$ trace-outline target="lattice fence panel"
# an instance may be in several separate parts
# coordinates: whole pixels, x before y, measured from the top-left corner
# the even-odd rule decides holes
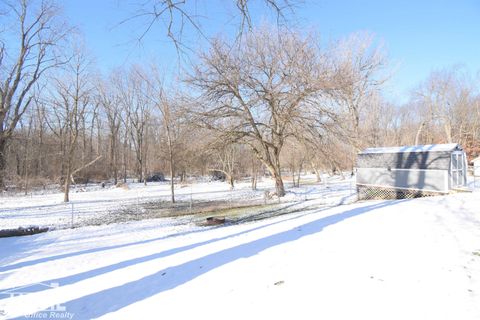
[[[398,199],[403,199],[423,197],[439,195],[438,193],[425,191],[402,189],[397,189],[376,187],[358,186],[357,185],[358,199],[361,200]]]

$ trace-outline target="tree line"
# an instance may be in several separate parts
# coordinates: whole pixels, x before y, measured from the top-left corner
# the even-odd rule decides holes
[[[292,176],[294,186],[303,169],[317,174],[352,170],[357,152],[364,147],[459,142],[472,157],[479,154],[480,122],[480,96],[476,88],[477,80],[458,67],[435,71],[411,92],[407,103],[397,104],[385,98],[385,85],[389,80],[391,67],[385,52],[368,33],[357,33],[327,44],[322,43],[316,34],[279,26],[264,25],[250,29],[232,39],[220,36],[212,40],[208,49],[199,52],[192,63],[181,70],[175,79],[168,79],[159,67],[152,62],[119,67],[107,74],[99,73],[72,30],[63,22],[56,6],[49,2],[22,1],[7,6],[6,22],[10,28],[2,29],[0,44],[0,182],[1,188],[15,187],[27,191],[31,188],[56,183],[61,184],[68,202],[69,188],[74,183],[110,181],[115,184],[130,177],[146,183],[150,175],[160,172],[170,177],[173,203],[175,179],[182,182],[188,176],[205,176],[215,172],[221,172],[232,187],[239,178],[249,179],[255,189],[257,177],[267,174],[274,180],[278,197],[285,194],[284,175]]]

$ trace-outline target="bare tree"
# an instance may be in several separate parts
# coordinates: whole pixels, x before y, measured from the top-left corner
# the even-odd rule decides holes
[[[348,129],[349,134],[345,136],[349,139],[356,152],[363,148],[361,134],[361,118],[364,113],[370,111],[365,109],[370,106],[371,98],[378,93],[381,85],[385,82],[388,77],[381,72],[386,68],[386,60],[385,55],[381,48],[374,45],[374,39],[372,35],[365,33],[355,33],[344,40],[339,42],[335,49],[335,62],[339,77],[337,77],[338,85],[339,90],[335,91],[335,96],[339,105],[343,107],[348,114],[348,120],[345,124]]]
[[[238,48],[221,40],[216,40],[209,52],[201,55],[200,60],[188,82],[202,93],[199,101],[201,105],[200,110],[196,110],[199,122],[209,129],[217,131],[225,141],[237,142],[248,145],[258,158],[266,167],[274,179],[278,196],[285,196],[285,191],[281,174],[280,154],[286,139],[294,133],[295,123],[311,112],[306,110],[318,105],[315,97],[327,89],[326,82],[328,72],[322,68],[322,59],[313,39],[285,30],[275,31],[267,27],[246,35],[243,47]]]
[[[303,126],[304,131],[302,136],[296,135],[296,137],[306,151],[305,152],[310,159],[310,163],[317,176],[317,181],[321,181],[320,172],[322,171],[326,171],[334,174],[343,169],[351,168],[353,165],[354,158],[351,157],[351,146],[349,141],[345,141],[344,136],[342,132],[330,127],[326,128],[318,128],[310,124],[307,124]],[[341,120],[336,119],[327,125],[329,126],[342,127]]]
[[[218,171],[224,174],[228,183],[230,184],[230,188],[234,190],[234,186],[236,175],[236,169],[238,149],[236,145],[232,143],[227,142],[220,140],[215,140],[209,147],[210,154],[212,155],[212,167],[208,170],[212,172]]]
[[[65,73],[55,79],[55,86],[52,95],[52,106],[50,111],[53,115],[49,116],[49,127],[61,141],[61,148],[63,156],[62,167],[62,175],[64,187],[64,202],[69,202],[70,183],[74,182],[74,175],[81,170],[91,165],[101,158],[100,154],[93,160],[87,163],[82,162],[78,167],[75,167],[76,161],[76,154],[78,147],[78,141],[81,131],[83,122],[91,103],[91,99],[93,87],[90,81],[88,72],[89,64],[84,54],[81,49],[75,49],[75,55],[67,67]]]
[[[59,25],[59,19],[58,8],[49,1],[39,1],[18,0],[14,1],[4,1],[0,3],[0,9],[6,13],[2,20],[0,27],[1,31],[0,36],[0,188],[4,186],[5,152],[7,144],[12,135],[17,124],[31,103],[33,98],[31,92],[34,85],[43,75],[46,71],[57,66],[62,63],[57,52],[57,47],[69,31],[64,25]],[[7,26],[11,21],[16,28],[9,34]]]
[[[180,149],[180,142],[183,128],[186,121],[184,104],[187,103],[184,94],[178,90],[174,91],[168,92],[166,88],[159,69],[156,65],[151,65],[149,69],[152,71],[144,74],[143,80],[148,84],[148,88],[144,93],[145,97],[151,101],[159,112],[159,119],[161,123],[163,139],[165,142],[168,155],[167,160],[169,165],[171,197],[171,202],[175,204],[175,187],[176,165],[179,159]],[[161,148],[159,150],[165,150]]]
[[[119,133],[122,120],[122,111],[120,106],[119,95],[115,90],[104,81],[101,81],[98,86],[98,94],[97,98],[102,107],[107,119],[109,138],[108,136],[109,144],[109,166],[111,174],[113,177],[115,186],[117,184],[119,171],[118,165],[119,143],[120,138]]]
[[[289,139],[286,144],[283,155],[284,162],[289,166],[290,172],[292,176],[292,183],[293,187],[299,187],[300,183],[301,175],[301,171],[303,170],[306,158],[306,154],[307,154],[305,146],[295,139]]]
[[[171,202],[175,203],[174,181],[175,177],[175,143],[173,123],[174,116],[172,112],[171,104],[167,97],[163,97],[160,104],[157,105],[162,115],[164,130],[165,128],[165,135],[167,139],[168,153],[170,172],[171,182],[170,180],[171,192]]]
[[[146,183],[147,169],[147,159],[149,143],[148,129],[151,124],[153,104],[151,98],[152,93],[150,84],[144,79],[147,79],[146,72],[138,65],[131,68],[129,72],[119,75],[116,79],[116,83],[117,89],[120,94],[120,102],[124,110],[125,116],[121,118],[129,136],[129,142],[133,145],[136,163],[136,170],[138,181]]]
[[[442,141],[449,143],[456,142],[465,142],[466,134],[466,129],[470,120],[471,107],[473,103],[473,89],[458,67],[453,67],[455,68],[432,72],[425,82],[420,85],[415,92],[415,97],[422,119],[417,132],[416,139],[418,143],[422,134],[427,126],[431,128],[437,126],[443,133],[443,137]]]
[[[144,22],[144,28],[140,30],[138,37],[140,41],[150,32],[154,26],[160,24],[160,28],[172,42],[179,53],[189,48],[183,33],[190,32],[208,40],[205,29],[202,25],[202,21],[213,17],[200,13],[197,4],[197,0],[185,0],[181,1],[165,0],[148,0],[140,3],[137,7],[135,12],[129,17],[121,21],[120,25],[133,20],[139,20]],[[264,5],[268,10],[274,14],[278,25],[285,25],[288,21],[288,17],[294,13],[296,8],[303,0],[232,0],[225,5],[233,5],[233,10],[239,18],[237,22],[239,39],[245,30],[251,31],[253,27],[253,21],[250,8],[253,1]]]
[[[29,165],[31,161],[31,145],[30,147],[33,127],[33,117],[31,116],[30,115],[29,119],[26,132],[25,148],[24,155],[24,190],[25,188],[24,194],[27,195],[29,186]]]
[[[178,114],[172,98],[167,96],[163,89],[163,85],[157,73],[156,80],[157,88],[154,94],[158,97],[155,104],[160,113],[167,145],[170,174],[171,182],[170,180],[171,194],[171,202],[175,203],[175,190],[174,184],[176,168],[175,163],[177,135],[176,132],[178,128],[177,118]]]

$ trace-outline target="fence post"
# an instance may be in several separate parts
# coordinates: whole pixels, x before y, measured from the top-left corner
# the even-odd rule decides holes
[[[190,213],[194,212],[193,211],[193,196],[192,185],[190,185]]]
[[[74,224],[73,226],[74,220],[74,205],[72,201],[71,203],[71,227],[73,230]]]

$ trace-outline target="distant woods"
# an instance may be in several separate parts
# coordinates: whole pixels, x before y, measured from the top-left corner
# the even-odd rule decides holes
[[[275,183],[277,195],[284,196],[286,177],[298,186],[301,172],[315,173],[320,181],[323,175],[352,169],[357,151],[365,147],[454,142],[461,143],[472,157],[480,153],[480,98],[477,81],[459,67],[434,72],[411,92],[407,104],[396,104],[385,99],[384,93],[391,71],[386,54],[370,34],[355,33],[328,45],[321,45],[317,36],[277,25],[250,28],[231,40],[222,36],[211,40],[209,49],[198,53],[197,64],[183,67],[188,70],[176,79],[166,79],[159,67],[149,62],[120,67],[108,74],[100,74],[91,62],[92,57],[68,35],[56,9],[43,2],[37,7],[21,1],[5,7],[10,27],[0,34],[0,185],[27,192],[30,188],[59,183],[65,192],[66,202],[71,184],[109,181],[116,184],[131,178],[146,184],[156,176],[170,179],[173,203],[175,186],[192,176],[209,176],[213,179],[222,178],[234,188],[237,180],[251,181],[253,189],[259,176],[270,176]],[[16,26],[15,37],[7,32]]]

